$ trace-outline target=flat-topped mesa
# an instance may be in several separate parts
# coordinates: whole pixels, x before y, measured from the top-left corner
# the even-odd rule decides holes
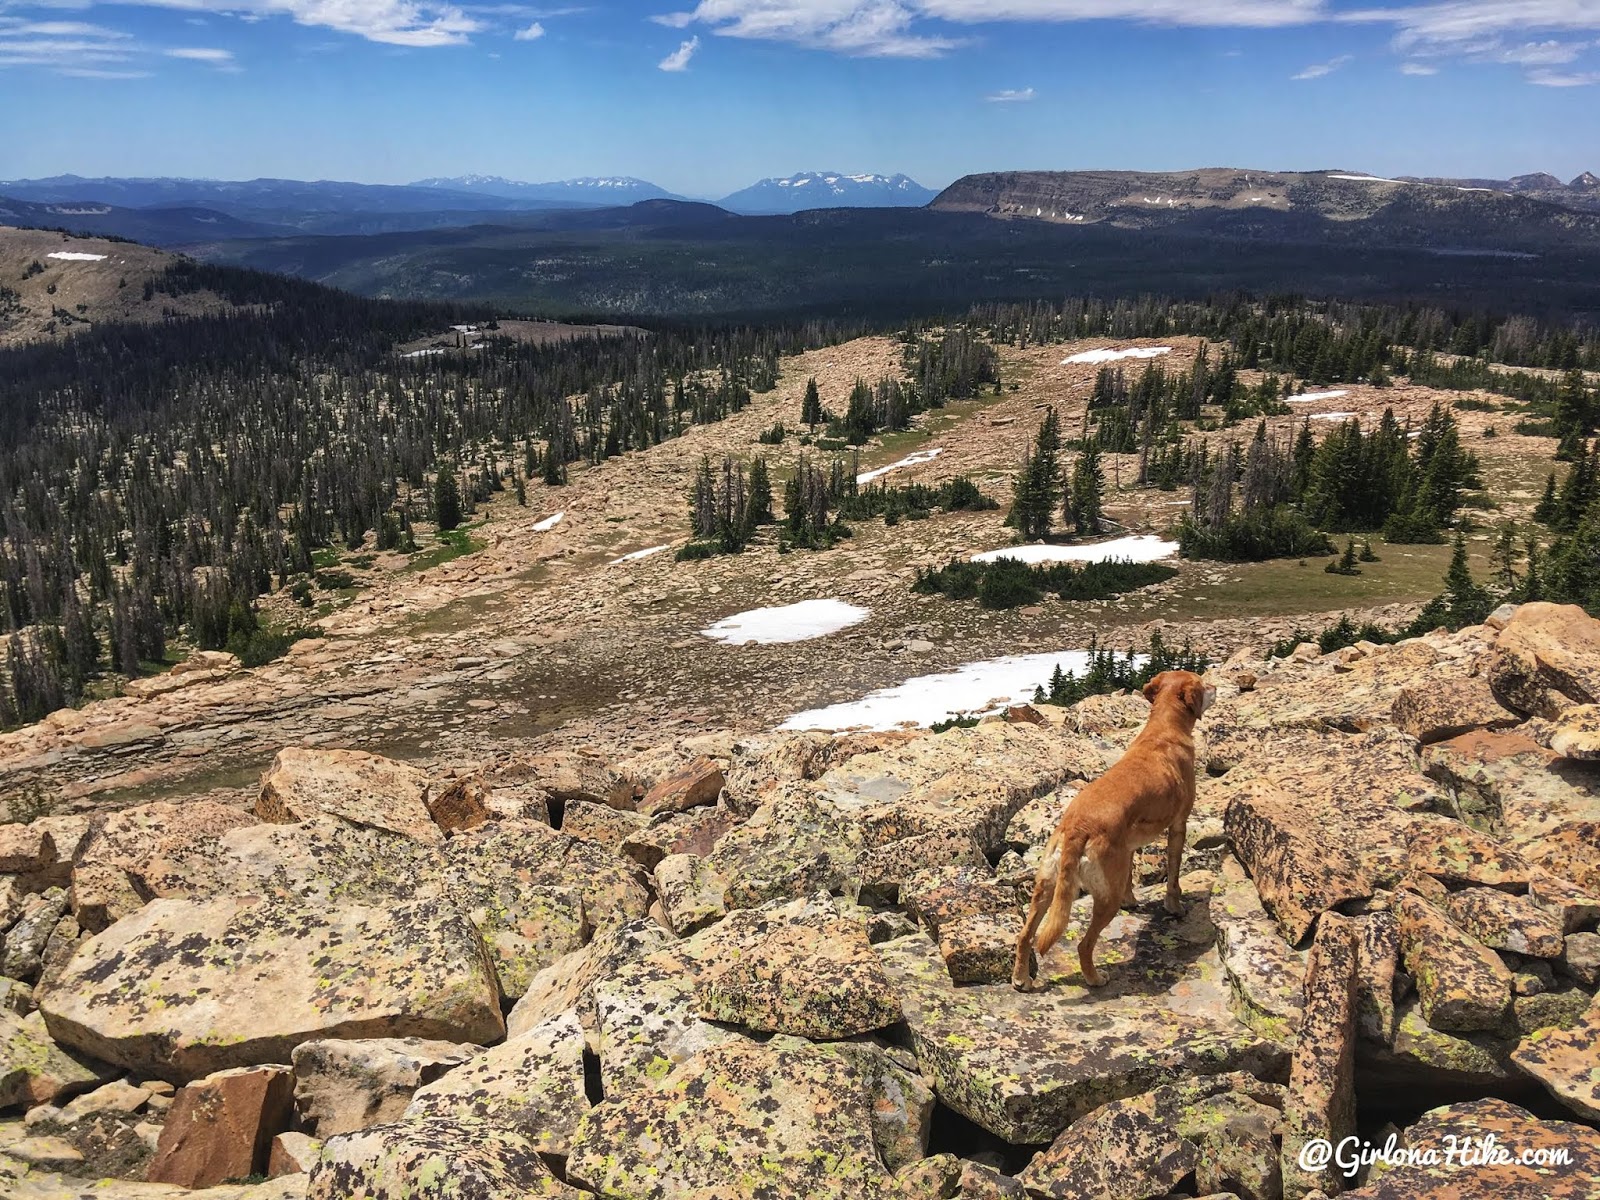
[[[1590,195],[1588,187],[1571,189],[1551,178],[1552,188],[1514,187],[1514,181],[1496,186],[1479,186],[1485,181],[1391,178],[1355,171],[1278,172],[1226,167],[1170,172],[1116,171],[1018,171],[971,174],[954,181],[928,206],[937,211],[981,213],[1003,218],[1021,218],[1073,225],[1103,222],[1137,228],[1178,220],[1181,214],[1196,220],[1208,211],[1245,217],[1270,213],[1307,215],[1346,221],[1374,217],[1390,205],[1454,205],[1484,211],[1522,212]]]

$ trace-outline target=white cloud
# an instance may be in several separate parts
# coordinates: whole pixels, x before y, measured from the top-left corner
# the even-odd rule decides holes
[[[178,48],[165,51],[168,57],[217,65],[227,65],[233,62],[233,53],[225,49],[203,48]]]
[[[681,43],[678,49],[667,56],[658,64],[659,69],[665,72],[681,72],[686,70],[691,59],[699,47],[699,37],[693,37]]]
[[[1546,69],[1536,69],[1528,74],[1527,81],[1537,86],[1556,88],[1584,87],[1600,84],[1600,72],[1572,72],[1566,73],[1553,71]]]
[[[42,21],[0,15],[0,67],[37,67],[87,77],[107,77],[104,73],[115,71],[126,75],[138,49],[130,34],[100,25],[74,21]]]
[[[1310,65],[1290,78],[1297,81],[1316,79],[1324,77],[1338,70],[1352,60],[1350,55],[1341,55],[1324,63]]]
[[[470,34],[483,30],[486,24],[449,0],[138,0],[143,4],[187,12],[231,16],[249,22],[282,15],[303,26],[331,29],[387,44],[421,47],[464,44]],[[58,7],[88,6],[96,0],[49,0]],[[0,25],[0,37],[11,31]],[[130,3],[134,0],[109,0],[113,3]]]
[[[1586,42],[1564,42],[1556,40],[1535,43],[1530,42],[1517,46],[1498,48],[1491,54],[1495,61],[1526,66],[1542,66],[1563,65],[1573,61],[1588,47]]]
[[[984,98],[988,103],[1016,103],[1032,101],[1035,97],[1035,90],[1031,87],[1018,90],[1008,89],[988,94]]]
[[[650,19],[676,28],[701,23],[720,36],[784,42],[856,56],[919,58],[935,57],[964,44],[966,40],[920,28],[929,19],[962,26],[994,22],[1065,22],[1108,19],[1194,27],[1274,27],[1302,24],[1321,16],[1324,0],[702,0],[692,12],[671,12]]]
[[[513,35],[515,41],[533,41],[542,38],[546,31],[541,23],[534,21],[527,27],[519,30]]]
[[[1438,74],[1439,68],[1422,63],[1407,61],[1401,65],[1399,69],[1401,73],[1410,76],[1432,76]]]
[[[125,71],[91,68],[61,68],[55,73],[68,77],[108,80],[128,80],[148,78],[152,77],[152,72],[135,70]]]

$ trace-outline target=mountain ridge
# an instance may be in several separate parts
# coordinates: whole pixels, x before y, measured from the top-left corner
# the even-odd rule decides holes
[[[716,202],[722,208],[749,215],[781,215],[818,208],[849,207],[922,207],[937,195],[902,173],[887,175],[873,173],[851,174],[832,171],[804,171],[782,177],[769,177],[731,193]]]

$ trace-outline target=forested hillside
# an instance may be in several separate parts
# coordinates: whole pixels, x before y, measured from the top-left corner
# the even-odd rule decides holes
[[[562,486],[573,469],[661,442],[739,411],[776,382],[780,357],[857,336],[863,328],[819,321],[761,328],[661,326],[536,345],[502,336],[487,311],[356,298],[303,281],[177,260],[147,286],[176,315],[187,296],[217,297],[226,312],[92,328],[61,344],[34,344],[0,353],[0,621],[10,686],[0,686],[0,721],[27,720],[164,661],[170,646],[234,649],[247,663],[277,656],[303,630],[257,615],[261,596],[285,592],[304,604],[340,585],[325,550],[416,551],[419,524],[446,535],[492,493]],[[1294,445],[1269,441],[1249,425],[1305,384],[1406,378],[1436,387],[1487,389],[1516,399],[1530,428],[1560,434],[1569,456],[1584,460],[1596,402],[1585,372],[1600,370],[1600,338],[1590,329],[1442,310],[1228,296],[1209,301],[1144,300],[980,307],[960,322],[902,327],[903,373],[865,380],[810,422],[819,479],[832,452],[906,429],[916,414],[1006,385],[990,348],[1089,337],[1206,339],[1194,363],[1101,370],[1082,430],[1065,431],[1073,448],[1140,456],[1138,484],[1190,488],[1192,548],[1215,557],[1262,557],[1250,524],[1291,504],[1297,521],[1332,531],[1387,528],[1394,540],[1442,538],[1473,469],[1443,413],[1414,446],[1397,425],[1371,435],[1332,425],[1314,462],[1309,422]],[[769,485],[790,492],[785,537],[800,545],[832,544],[823,520],[793,524],[807,492],[800,476]],[[742,518],[734,535],[701,513],[694,531],[736,550],[753,527]],[[454,326],[475,330],[460,348],[395,349]],[[1220,454],[1191,438],[1233,425],[1241,436]],[[895,506],[884,494],[860,514]],[[1435,455],[1448,477],[1428,477]],[[724,464],[742,486],[744,464]]]
[[[478,349],[399,356],[394,346],[477,314],[438,306],[365,300],[303,282],[179,260],[153,283],[158,294],[179,298],[199,290],[225,298],[235,312],[94,329],[62,345],[34,344],[0,354],[0,520],[0,627],[11,633],[6,658],[15,684],[0,690],[0,723],[36,717],[78,697],[99,672],[133,675],[164,657],[168,637],[181,633],[199,648],[232,647],[248,660],[280,653],[292,631],[261,630],[253,611],[258,595],[309,579],[317,550],[337,543],[356,548],[374,531],[378,550],[412,545],[411,522],[434,519],[436,469],[447,463],[463,507],[497,489],[523,487],[530,476],[559,484],[569,465],[655,444],[694,423],[712,421],[747,404],[751,389],[769,386],[777,355],[838,335],[820,324],[779,331],[674,331],[533,345],[495,336],[491,326]]]

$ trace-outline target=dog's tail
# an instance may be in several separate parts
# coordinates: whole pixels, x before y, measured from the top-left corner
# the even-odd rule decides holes
[[[1036,940],[1037,953],[1042,956],[1060,939],[1070,920],[1071,911],[1079,892],[1079,863],[1083,857],[1087,836],[1077,830],[1069,831],[1058,831],[1047,850],[1047,862],[1052,854],[1056,856],[1056,875],[1053,895],[1047,914],[1040,927]]]

